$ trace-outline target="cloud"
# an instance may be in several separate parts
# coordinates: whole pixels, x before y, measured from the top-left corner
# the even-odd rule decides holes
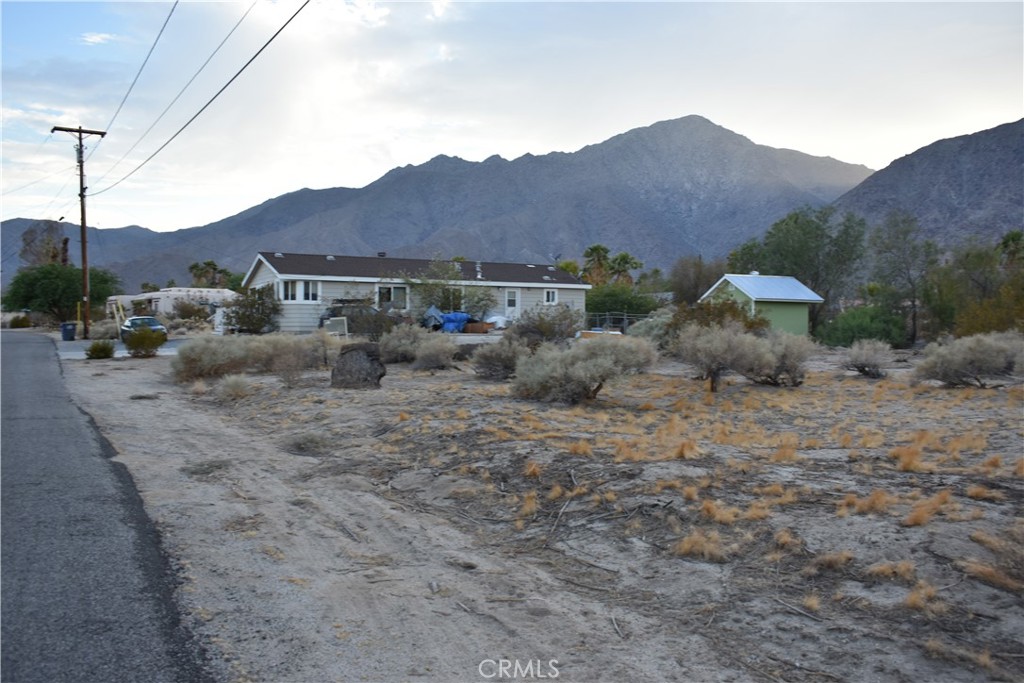
[[[108,33],[91,33],[85,33],[80,36],[80,42],[87,45],[100,45],[119,40],[120,39],[117,35]]]

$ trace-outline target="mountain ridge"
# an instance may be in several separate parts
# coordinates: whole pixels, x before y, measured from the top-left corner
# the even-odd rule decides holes
[[[426,258],[462,256],[479,260],[549,263],[558,258],[579,258],[588,245],[601,242],[614,251],[628,251],[645,262],[645,268],[668,268],[681,256],[698,254],[711,258],[724,255],[749,238],[762,236],[772,223],[800,206],[821,206],[855,195],[857,188],[877,175],[866,167],[756,143],[701,116],[691,115],[629,130],[572,152],[525,154],[510,161],[494,154],[479,163],[441,154],[422,164],[396,167],[362,188],[299,189],[267,200],[234,215],[206,225],[160,234],[138,226],[89,232],[90,263],[116,271],[128,291],[135,291],[143,281],[186,283],[190,263],[211,259],[234,271],[246,271],[257,251],[373,255],[383,251],[393,256]],[[19,266],[20,233],[34,222],[26,218],[3,221],[3,275],[5,284]],[[79,227],[65,223],[73,257],[77,256]],[[984,164],[984,152],[965,154],[974,165]],[[982,135],[970,148],[991,146]]]

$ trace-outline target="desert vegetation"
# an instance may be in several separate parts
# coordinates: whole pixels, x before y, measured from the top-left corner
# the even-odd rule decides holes
[[[480,380],[454,369],[426,375],[410,366],[392,366],[380,392],[342,394],[325,387],[323,374],[308,374],[300,395],[279,394],[274,375],[250,375],[243,387],[228,386],[195,399],[230,406],[233,416],[274,414],[273,435],[284,449],[316,458],[303,477],[331,479],[335,467],[362,467],[382,480],[428,474],[429,488],[391,495],[444,516],[532,561],[548,561],[575,591],[600,596],[612,590],[619,600],[642,606],[655,594],[661,608],[696,614],[712,632],[716,619],[730,620],[729,642],[771,658],[773,676],[797,675],[795,657],[807,658],[818,672],[861,671],[849,634],[871,639],[880,652],[899,652],[932,676],[955,669],[964,680],[1015,677],[1023,671],[1019,640],[999,624],[1020,624],[1024,565],[1020,556],[1022,481],[1020,417],[1024,395],[1019,379],[1006,378],[1001,389],[947,389],[942,378],[912,380],[912,370],[897,367],[878,347],[867,354],[875,381],[865,383],[845,351],[828,352],[813,345],[799,348],[791,389],[782,391],[757,383],[758,373],[723,374],[716,394],[697,378],[707,368],[656,355],[655,344],[642,338],[608,337],[562,346],[541,343],[531,354],[524,339],[513,337],[480,350]],[[717,596],[626,581],[625,566],[667,569],[676,565],[718,567],[726,581]],[[803,633],[814,634],[815,648],[795,654],[783,633],[755,635],[757,624],[782,612]],[[363,452],[341,451],[339,444],[360,428],[340,418],[348,409],[360,412],[373,445]],[[757,354],[777,354],[770,340],[736,329],[733,336],[757,339]],[[951,641],[963,652],[988,653],[981,668],[977,658],[941,654]],[[257,369],[224,353],[223,367]],[[508,367],[515,358],[513,379],[499,381]],[[929,354],[915,361],[927,369]],[[846,637],[831,634],[838,623]],[[401,413],[381,409],[401,404]]]

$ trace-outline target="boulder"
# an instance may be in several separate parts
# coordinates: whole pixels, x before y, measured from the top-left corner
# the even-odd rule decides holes
[[[331,386],[337,388],[380,388],[380,380],[386,373],[386,369],[380,358],[379,344],[366,342],[347,345],[342,348],[332,370],[331,377]]]

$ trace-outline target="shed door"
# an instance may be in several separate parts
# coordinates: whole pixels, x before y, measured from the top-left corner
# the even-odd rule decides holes
[[[520,289],[505,289],[505,317],[511,320],[518,320],[521,310]]]

